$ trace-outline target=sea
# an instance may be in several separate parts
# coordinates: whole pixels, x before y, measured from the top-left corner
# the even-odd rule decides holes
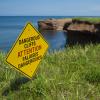
[[[0,16],[0,51],[7,52],[10,50],[13,45],[13,44],[21,33],[23,29],[28,22],[31,22],[35,28],[36,27],[38,30],[38,21],[40,20],[44,20],[50,18],[57,18],[55,19],[64,18],[68,18],[68,16]],[[46,39],[49,45],[49,47],[48,51],[51,51],[60,50],[64,49],[67,43],[67,38],[66,34],[68,34],[62,31],[47,31],[43,32],[40,32],[45,39],[45,41]]]
[[[23,30],[23,29],[28,22],[31,22],[34,27],[37,28],[38,31],[38,21],[41,20],[49,19],[53,18],[58,19],[68,18],[81,17],[98,17],[96,16],[0,16],[0,51],[7,52],[10,50],[16,40]],[[67,36],[67,32],[61,31],[51,31],[53,30],[49,31],[40,32],[41,34],[45,39],[48,43],[49,44],[49,48],[48,51],[55,51],[64,49],[67,45],[67,41],[68,37]]]

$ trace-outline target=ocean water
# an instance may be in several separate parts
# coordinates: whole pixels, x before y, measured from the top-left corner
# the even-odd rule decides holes
[[[42,20],[50,18],[66,18],[66,16],[19,16],[21,17],[17,16],[1,16],[0,19],[0,51],[8,52],[19,35],[22,31],[22,30],[27,23],[30,22],[38,29],[37,21],[38,22],[40,20]],[[67,43],[67,36],[64,34],[68,34],[62,31],[44,31],[46,32],[41,32],[41,33],[45,39],[46,39],[49,45],[49,51],[63,49]]]

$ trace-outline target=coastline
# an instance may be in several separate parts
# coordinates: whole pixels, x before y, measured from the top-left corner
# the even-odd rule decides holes
[[[38,21],[38,28],[40,31],[41,32],[50,30],[57,31],[65,31],[68,33],[66,34],[68,37],[68,44],[71,45],[80,44],[84,45],[90,43],[100,43],[100,18],[92,18],[86,17],[88,18],[79,17],[81,18],[75,17],[77,18],[69,18],[59,19],[55,19],[53,18],[40,21]]]
[[[45,99],[49,98],[51,100],[59,99],[63,99],[63,97],[73,100],[73,97],[77,99],[77,93],[78,91],[79,99],[83,98],[84,99],[91,99],[95,98],[99,99],[100,83],[100,57],[100,44],[98,43],[92,44],[94,43],[88,43],[90,44],[85,44],[84,47],[82,45],[78,44],[71,46],[68,45],[65,49],[60,51],[56,51],[52,53],[47,53],[40,65],[39,64],[40,67],[36,74],[36,76],[31,81],[20,74],[13,69],[9,67],[9,65],[5,63],[5,55],[7,55],[3,52],[0,52],[0,96],[1,98],[10,99],[15,98],[15,100],[23,98],[28,99],[34,98],[37,99]],[[84,32],[78,33],[77,30],[75,34],[75,31],[73,34],[69,33],[71,35],[70,39],[73,39],[69,41],[75,40],[75,36],[79,36],[80,39],[76,39],[77,40],[82,40],[82,41],[86,39],[89,40],[90,34],[88,36],[86,32],[84,39],[83,39],[84,33]],[[82,21],[80,26],[81,28],[81,25],[84,26]],[[81,33],[82,37],[80,37],[80,35]],[[92,38],[94,39],[94,34]],[[78,25],[79,25],[79,23],[75,24]],[[17,92],[17,96],[16,94]]]

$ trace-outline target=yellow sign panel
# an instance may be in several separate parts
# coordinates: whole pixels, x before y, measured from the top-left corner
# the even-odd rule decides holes
[[[35,73],[36,70],[39,63],[43,57],[48,48],[48,44],[44,39],[40,33],[29,23],[28,23],[21,34],[20,35],[16,41],[12,48],[8,54],[8,55],[6,59],[6,61],[19,71],[21,72],[29,78],[32,78],[34,73]]]

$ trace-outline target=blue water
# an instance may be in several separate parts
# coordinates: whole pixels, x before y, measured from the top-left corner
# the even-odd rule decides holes
[[[1,16],[0,19],[0,51],[3,51],[8,52],[13,44],[14,42],[22,31],[22,30],[28,21],[29,22],[30,22],[38,29],[37,21],[46,19],[51,18],[66,18],[66,16],[24,16],[20,17],[10,16]],[[63,49],[65,47],[67,39],[65,35],[65,34],[67,34],[62,31],[46,31],[41,33],[45,39],[46,39],[49,44],[49,50],[56,50]]]

